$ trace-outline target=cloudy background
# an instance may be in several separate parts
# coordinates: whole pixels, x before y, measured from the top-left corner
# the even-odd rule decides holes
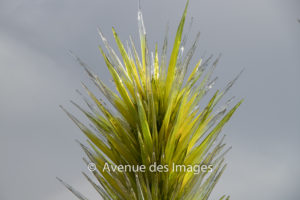
[[[72,50],[90,65],[106,83],[110,83],[108,73],[96,46],[101,43],[96,30],[99,26],[113,44],[111,26],[115,26],[123,41],[130,35],[137,36],[137,0],[26,0],[0,0],[0,200],[70,200],[76,198],[55,179],[56,175],[62,178],[92,199],[98,197],[81,174],[86,168],[81,159],[83,154],[74,139],[85,140],[80,132],[58,107],[61,103],[76,115],[80,116],[74,107],[70,106],[69,100],[81,101],[74,89],[81,89],[81,81],[89,83],[88,77],[69,54],[67,50]],[[297,21],[300,16],[300,0],[191,0],[187,19],[194,17],[194,24],[191,35],[193,38],[199,29],[202,35],[194,63],[202,55],[222,53],[222,58],[215,75],[220,77],[217,86],[221,88],[241,70],[246,69],[227,97],[236,96],[246,100],[223,131],[227,136],[226,142],[234,147],[227,157],[228,168],[214,191],[211,199],[215,199],[225,193],[230,194],[232,199],[295,200],[300,199],[300,156],[300,127],[299,123],[300,103],[300,25]],[[174,32],[181,15],[185,2],[181,0],[156,0],[148,1],[142,0],[142,6],[150,47],[154,48],[155,42],[162,43],[166,22],[170,22],[170,32]]]

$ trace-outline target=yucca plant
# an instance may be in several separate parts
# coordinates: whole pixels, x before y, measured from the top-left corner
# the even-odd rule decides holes
[[[203,106],[199,103],[215,83],[215,79],[211,80],[212,74],[218,62],[218,57],[211,63],[212,57],[199,61],[187,77],[187,70],[191,59],[195,51],[199,33],[191,48],[184,55],[184,46],[187,39],[182,37],[188,3],[188,1],[178,27],[171,55],[167,65],[167,33],[164,41],[160,58],[156,45],[154,53],[150,53],[147,45],[146,32],[141,11],[138,12],[138,21],[140,40],[141,57],[138,53],[132,37],[125,48],[114,28],[112,29],[115,40],[122,58],[122,62],[99,30],[99,32],[108,53],[99,47],[112,78],[116,88],[116,91],[109,89],[77,56],[76,58],[111,105],[107,105],[85,86],[84,87],[92,102],[84,98],[90,110],[89,112],[73,102],[75,106],[84,113],[91,123],[91,128],[86,126],[63,108],[68,115],[88,138],[87,142],[90,147],[79,143],[89,159],[84,159],[86,164],[94,163],[96,169],[91,171],[98,183],[96,183],[84,173],[86,178],[101,196],[105,200],[113,199],[136,200],[140,199],[159,200],[181,199],[185,200],[194,199],[204,200],[208,198],[226,166],[224,162],[224,155],[228,150],[219,135],[222,128],[242,102],[240,101],[232,109],[227,110],[228,102],[217,110],[216,105],[236,80],[230,81],[223,91],[216,91],[210,99],[207,105]],[[145,171],[132,170],[122,171],[114,170],[112,166],[145,166]],[[88,199],[60,179],[64,185],[80,199]],[[212,170],[197,170],[196,166],[212,166]],[[149,170],[152,165],[159,166],[164,166],[163,170]],[[173,164],[182,166],[186,170],[173,170]],[[230,199],[225,195],[220,199]]]

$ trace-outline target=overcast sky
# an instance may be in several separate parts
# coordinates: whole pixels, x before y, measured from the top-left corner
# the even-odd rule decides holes
[[[137,0],[87,0],[0,0],[0,166],[0,200],[71,200],[76,198],[54,178],[60,177],[92,199],[99,199],[80,171],[88,172],[80,157],[84,155],[74,139],[85,140],[83,135],[59,108],[60,103],[77,116],[82,116],[69,102],[71,99],[83,104],[74,89],[81,89],[81,82],[90,83],[88,77],[68,53],[70,49],[88,63],[108,85],[110,80],[107,70],[97,48],[101,42],[97,32],[97,27],[101,27],[108,40],[114,43],[110,27],[114,26],[123,40],[132,34],[137,43]],[[300,105],[300,25],[297,21],[300,16],[300,0],[191,0],[188,12],[188,22],[193,16],[194,24],[190,36],[194,37],[199,29],[201,33],[199,47],[194,59],[194,63],[203,55],[223,53],[215,75],[219,77],[216,87],[223,88],[242,68],[246,70],[227,96],[235,96],[246,100],[222,132],[227,135],[226,143],[234,147],[226,159],[229,165],[210,199],[215,199],[225,193],[231,195],[232,199],[295,200],[300,199],[300,156],[300,125],[299,121]],[[181,0],[155,0],[149,1],[141,0],[142,7],[150,48],[154,48],[156,42],[162,44],[166,24],[170,21],[170,36],[172,40],[185,3]]]

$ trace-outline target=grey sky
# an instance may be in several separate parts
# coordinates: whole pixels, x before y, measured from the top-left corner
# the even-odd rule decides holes
[[[74,140],[86,140],[80,132],[58,107],[61,103],[77,116],[82,116],[68,103],[71,99],[81,102],[75,91],[81,88],[81,81],[89,83],[88,77],[68,53],[68,49],[72,50],[90,65],[106,83],[109,83],[108,73],[96,46],[101,43],[96,30],[99,25],[107,38],[114,44],[110,26],[114,26],[123,40],[127,39],[129,35],[133,35],[137,41],[137,1],[113,0],[109,1],[97,0],[86,1],[80,0],[13,0],[1,0],[0,5],[0,155],[1,160],[0,171],[0,200],[50,200],[54,199],[61,200],[76,199],[54,177],[59,176],[93,200],[97,197],[80,172],[87,171],[81,159],[83,153]],[[199,29],[201,33],[200,44],[193,63],[204,54],[224,54],[215,74],[220,78],[216,86],[221,88],[244,67],[245,71],[227,97],[245,98],[245,101],[231,121],[223,131],[227,136],[226,142],[234,147],[227,157],[228,167],[212,195],[211,199],[215,199],[225,193],[230,194],[233,199],[295,200],[300,198],[300,159],[298,155],[300,148],[300,128],[299,119],[300,107],[299,80],[300,70],[300,25],[297,21],[300,16],[300,0],[191,0],[187,18],[195,17],[191,35],[192,39]],[[181,0],[158,0],[142,1],[142,8],[150,46],[153,50],[155,42],[162,44],[166,22],[170,21],[170,40],[171,42],[185,2]]]

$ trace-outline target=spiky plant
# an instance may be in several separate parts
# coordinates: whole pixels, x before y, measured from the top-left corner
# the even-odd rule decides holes
[[[232,85],[236,79],[230,82],[223,91],[214,93],[206,106],[201,106],[200,101],[207,93],[214,83],[214,80],[210,80],[219,58],[210,64],[211,56],[204,61],[200,60],[187,78],[187,69],[195,50],[199,34],[191,47],[185,55],[183,54],[185,39],[181,39],[186,16],[188,1],[178,28],[168,65],[166,60],[167,42],[167,33],[164,41],[160,60],[156,46],[155,53],[150,55],[147,45],[146,33],[141,12],[138,12],[138,21],[140,40],[141,58],[138,54],[132,38],[126,49],[114,29],[113,34],[123,61],[120,60],[101,32],[99,32],[108,53],[99,47],[116,87],[116,91],[109,89],[81,60],[77,58],[95,84],[114,108],[109,107],[85,86],[84,86],[93,103],[85,99],[90,111],[87,111],[74,103],[73,104],[81,110],[91,122],[93,128],[89,128],[64,109],[68,115],[88,138],[89,147],[80,143],[89,160],[85,159],[86,164],[95,163],[96,169],[93,173],[99,184],[94,182],[84,173],[87,179],[101,196],[104,200],[113,199],[132,200],[136,199],[160,200],[181,199],[186,200],[193,199],[206,200],[226,167],[223,156],[227,151],[224,146],[223,139],[219,139],[220,131],[240,105],[241,101],[228,111],[226,106],[216,111],[216,105]],[[128,171],[122,172],[104,169],[106,164],[113,165],[124,165],[146,166],[146,172],[138,172]],[[212,171],[204,170],[200,172],[182,170],[177,171],[170,168],[173,164],[185,166],[197,166],[213,165]],[[147,169],[154,164],[158,165],[169,166],[169,170],[159,171],[154,172]],[[80,199],[88,199],[60,179],[59,180]],[[230,198],[224,195],[221,199]],[[205,70],[210,65],[209,69]]]

